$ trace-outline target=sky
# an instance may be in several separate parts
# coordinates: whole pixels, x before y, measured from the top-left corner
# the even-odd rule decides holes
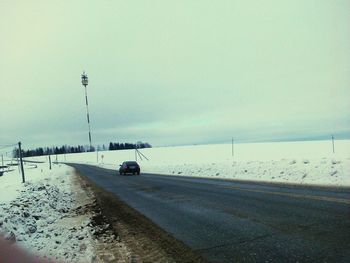
[[[214,1],[198,0],[158,1],[79,1],[0,0],[0,145],[22,141],[23,147],[88,144],[88,131],[84,93],[79,75],[85,70],[89,77],[88,94],[93,145],[115,142],[148,142],[154,146],[198,144],[230,142],[232,137],[241,142],[311,139],[325,139],[334,134],[336,138],[350,138],[350,2],[346,0],[325,1],[313,0],[286,0],[248,1],[244,0]]]

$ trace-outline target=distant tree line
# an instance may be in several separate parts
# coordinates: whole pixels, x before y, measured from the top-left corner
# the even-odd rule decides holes
[[[109,146],[109,150],[121,150],[132,149],[139,148],[137,149],[144,148],[151,148],[152,146],[150,144],[146,143],[138,142],[137,144],[127,143],[116,143],[110,142]]]
[[[22,149],[22,157],[30,157],[48,155],[65,154],[72,153],[93,152],[97,150],[99,151],[103,151],[107,150],[105,145],[95,147],[90,148],[89,146],[85,146],[81,145],[75,146],[64,145],[60,147],[55,146],[53,147],[39,147],[35,149],[30,149],[26,150]],[[135,144],[129,143],[116,143],[110,142],[109,145],[108,150],[122,150],[139,148],[149,148],[153,147],[148,143],[139,142]],[[13,157],[18,158],[19,156],[19,149],[15,148],[13,152]]]

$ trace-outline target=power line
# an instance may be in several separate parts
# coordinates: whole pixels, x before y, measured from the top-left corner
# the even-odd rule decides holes
[[[14,144],[4,145],[0,145],[0,149],[3,149],[7,148],[14,147],[18,144],[16,143]]]
[[[10,144],[0,145],[0,147],[8,147],[17,145],[17,143],[14,143]]]

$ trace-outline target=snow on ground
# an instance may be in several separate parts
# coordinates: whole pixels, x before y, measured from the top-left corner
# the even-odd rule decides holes
[[[31,253],[42,258],[46,257],[60,261],[73,262],[104,262],[96,254],[96,250],[101,250],[101,243],[107,243],[98,239],[95,232],[101,232],[100,229],[108,226],[97,226],[93,224],[94,215],[87,207],[91,206],[94,200],[92,194],[83,189],[74,173],[72,168],[62,165],[53,165],[52,170],[48,169],[47,163],[25,165],[26,182],[22,184],[22,178],[17,168],[10,172],[5,172],[0,178],[0,233],[4,238]],[[127,250],[122,245],[118,244],[122,249]],[[107,238],[115,238],[111,234]]]
[[[5,171],[2,177],[0,177],[0,202],[6,202],[10,201],[14,199],[20,195],[20,190],[23,190],[22,177],[18,166],[13,166],[5,169],[1,169],[1,171]],[[35,168],[37,164],[30,164],[25,166],[26,167],[25,172],[28,173],[31,182],[35,182],[45,177],[42,172],[38,172]],[[6,160],[5,160],[5,164],[11,162]]]
[[[238,144],[234,144],[234,155],[232,156],[232,144],[202,145],[149,148],[140,150],[149,160],[137,158],[143,172],[155,173],[169,175],[218,178],[274,182],[346,187],[350,187],[350,140],[335,140],[335,154],[332,150],[332,141],[308,141]],[[70,154],[57,156],[59,161],[87,163],[113,169],[119,169],[118,164],[126,160],[135,160],[135,150],[125,150],[123,151],[106,151],[98,153],[98,164],[97,160],[97,152],[91,153]],[[37,159],[45,160],[46,156]]]
[[[72,217],[76,217],[76,214],[73,215],[76,202],[74,191],[74,187],[71,176],[67,176],[72,172],[72,169],[63,165],[60,167],[56,166],[51,171],[47,169],[47,164],[35,164],[37,168],[33,165],[26,165],[25,173],[26,177],[26,183],[22,184],[22,178],[17,168],[11,172],[5,172],[0,179],[0,230],[4,235],[6,239],[29,251],[43,257],[45,256],[55,259],[66,259],[80,261],[89,261],[93,254],[93,249],[91,236],[89,226],[89,218],[84,216],[75,224],[66,224],[72,222]]]
[[[98,257],[98,253],[105,257],[106,247],[117,247],[112,238],[110,244],[106,240],[111,239],[112,233],[103,240],[97,240],[94,235],[99,228],[93,224],[93,212],[86,208],[92,205],[94,198],[79,182],[72,169],[62,164],[58,165],[53,165],[52,170],[48,170],[47,156],[28,159],[40,161],[45,163],[25,163],[26,183],[22,184],[22,178],[18,167],[12,165],[12,172],[5,168],[0,171],[6,171],[0,178],[0,234],[4,235],[6,239],[38,255],[69,262],[95,262],[104,261]],[[139,151],[150,160],[137,158],[143,172],[182,176],[189,176],[260,181],[345,187],[350,187],[350,140],[335,141],[335,154],[332,149],[332,143],[328,141],[290,142],[241,144],[235,144],[233,157],[231,144],[209,145],[199,145],[175,147],[163,147],[144,149]],[[61,155],[56,156],[58,162],[75,162],[91,164],[117,170],[122,162],[128,160],[134,160],[136,156],[134,150],[125,150]],[[117,243],[126,262],[130,259],[130,254],[123,244]],[[52,155],[52,160],[56,162],[56,157]],[[107,256],[113,259],[113,254]]]

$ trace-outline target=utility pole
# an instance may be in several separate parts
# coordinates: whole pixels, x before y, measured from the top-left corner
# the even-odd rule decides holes
[[[332,143],[333,153],[335,153],[334,142],[334,136],[332,134]]]
[[[232,143],[231,144],[232,148],[231,146],[232,150],[232,177],[236,176],[234,174],[234,139],[232,136]]]
[[[4,166],[3,155],[2,153],[2,166]]]
[[[19,155],[21,168],[22,176],[22,183],[25,183],[25,177],[23,165],[22,154],[21,146],[21,142],[18,143],[19,149]]]
[[[87,118],[89,133],[89,139],[90,151],[92,151],[91,134],[90,122],[89,113],[88,105],[87,90],[86,88],[88,84],[88,77],[86,73],[85,74],[85,70],[81,76],[82,85],[84,86],[85,90],[85,98],[87,114]]]
[[[234,155],[234,139],[232,136],[232,158]]]
[[[97,165],[99,160],[98,151],[98,145],[96,149],[97,157]]]

